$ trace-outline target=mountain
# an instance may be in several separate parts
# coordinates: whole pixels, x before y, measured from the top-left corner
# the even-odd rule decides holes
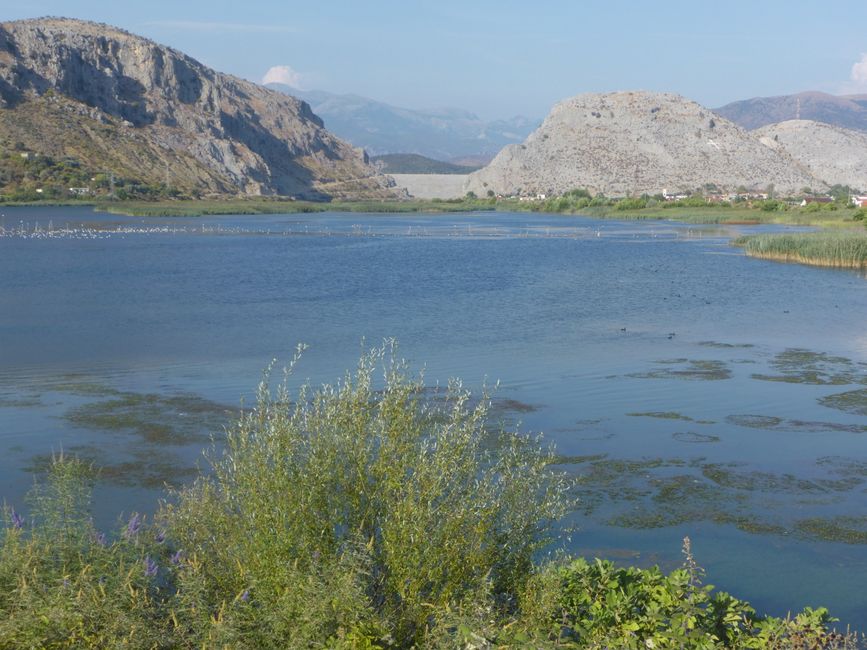
[[[775,123],[798,119],[816,121],[850,129],[867,130],[867,95],[836,96],[819,92],[810,91],[796,94],[772,97],[759,97],[731,103],[714,110],[718,114],[747,129],[755,129]]]
[[[61,18],[47,18],[0,23],[0,147],[56,158],[71,158],[79,165],[152,185],[168,184],[182,191],[216,194],[289,195],[310,198],[392,195],[388,179],[377,173],[360,152],[327,131],[307,103],[241,79],[211,70],[183,53],[108,25]]]
[[[387,174],[467,174],[477,170],[481,166],[468,166],[439,161],[416,154],[384,154],[370,157],[371,162]]]
[[[759,128],[754,132],[764,144],[775,149],[783,150],[807,168],[816,176],[830,185],[839,184],[861,190],[867,190],[867,132],[847,129],[809,120],[791,120]]]
[[[616,196],[678,190],[694,190],[712,182],[721,189],[764,188],[772,183],[781,192],[798,191],[805,186],[820,188],[825,186],[786,153],[766,147],[748,132],[696,103],[674,94],[642,92],[619,92],[604,94],[585,94],[557,103],[541,126],[522,144],[508,146],[485,168],[469,176],[466,188],[481,196],[490,191],[501,194],[561,193],[577,187]]]
[[[538,123],[523,117],[487,122],[470,112],[460,109],[416,110],[397,107],[353,94],[334,94],[321,91],[303,91],[277,84],[268,85],[309,102],[315,112],[323,118],[329,130],[374,155],[394,153],[414,153],[438,160],[451,161],[463,158],[481,159],[487,163],[504,145],[521,142]]]

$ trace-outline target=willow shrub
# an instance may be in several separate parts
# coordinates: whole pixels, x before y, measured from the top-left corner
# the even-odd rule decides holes
[[[348,373],[341,382],[314,390],[305,385],[292,400],[284,383],[272,394],[267,374],[259,388],[256,406],[228,432],[223,451],[212,456],[213,472],[182,492],[165,513],[173,540],[190,558],[179,585],[180,617],[202,643],[243,637],[250,645],[292,647],[329,639],[359,645],[362,638],[406,646],[442,623],[437,617],[481,598],[501,611],[510,609],[532,573],[534,553],[544,545],[553,521],[564,512],[565,483],[548,468],[554,458],[531,437],[487,431],[488,402],[471,405],[469,394],[453,381],[442,396],[426,394],[422,380],[411,377],[388,345],[365,354],[354,373]],[[378,389],[374,378],[380,369],[384,376]]]
[[[7,506],[4,510],[4,527],[0,536],[0,648],[83,648],[124,647],[137,648],[170,647],[170,624],[165,603],[172,593],[164,588],[168,555],[161,532],[147,525],[135,514],[114,537],[95,530],[89,516],[91,471],[89,467],[75,459],[59,457],[53,463],[46,481],[32,492],[32,515],[26,519]]]

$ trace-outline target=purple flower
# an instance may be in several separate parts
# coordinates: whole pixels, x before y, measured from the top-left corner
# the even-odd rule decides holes
[[[155,540],[158,544],[162,544],[165,540],[166,538],[166,534],[164,530],[159,530],[155,536]]]
[[[182,563],[184,554],[182,550],[177,550],[170,558],[171,563],[176,566],[180,565]]]
[[[157,575],[158,570],[158,566],[156,562],[147,554],[144,560],[144,570],[145,576],[149,577],[153,577]]]
[[[95,537],[95,539],[96,543],[100,546],[106,546],[107,542],[106,534],[103,532],[98,532]]]
[[[24,518],[18,513],[13,509],[11,512],[11,522],[15,530],[19,530],[23,528],[24,524]]]
[[[249,589],[245,589],[240,596],[240,600],[244,602],[248,602],[249,598]]]
[[[134,513],[131,517],[127,525],[124,535],[127,539],[134,537],[139,531],[141,527],[142,523],[142,518],[138,513]]]

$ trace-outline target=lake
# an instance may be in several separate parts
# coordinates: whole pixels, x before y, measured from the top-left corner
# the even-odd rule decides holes
[[[544,433],[563,457],[560,467],[577,478],[581,506],[565,523],[576,528],[562,542],[569,551],[671,569],[680,562],[681,539],[688,534],[708,581],[775,615],[823,604],[844,622],[867,630],[867,342],[867,281],[856,273],[749,259],[728,243],[735,236],[774,227],[711,226],[510,213],[423,215],[320,214],[143,219],[94,213],[86,208],[52,208],[0,208],[0,497],[22,510],[24,494],[53,453],[75,453],[103,467],[94,516],[100,526],[113,526],[122,512],[153,512],[167,482],[178,486],[192,477],[212,434],[218,437],[244,400],[248,405],[269,361],[288,362],[297,343],[309,345],[291,383],[334,381],[355,364],[362,349],[394,336],[402,353],[431,386],[459,376],[474,391],[498,381],[493,416],[507,425]]]

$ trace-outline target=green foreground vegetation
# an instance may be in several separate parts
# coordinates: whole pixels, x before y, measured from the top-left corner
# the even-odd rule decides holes
[[[537,438],[490,428],[488,399],[475,400],[454,380],[443,392],[430,393],[396,358],[393,345],[365,353],[355,371],[336,384],[289,394],[285,382],[272,391],[268,372],[259,387],[256,407],[243,414],[209,453],[210,471],[171,495],[150,522],[134,513],[111,535],[95,529],[89,511],[92,470],[81,461],[58,456],[32,494],[28,519],[6,505],[0,540],[0,647],[280,648],[857,648],[859,637],[831,632],[832,620],[825,609],[809,609],[786,619],[758,615],[746,602],[706,585],[687,538],[683,566],[666,575],[657,568],[618,567],[607,561],[572,558],[552,552],[560,535],[557,519],[574,508],[575,484],[557,471],[557,457]]]

